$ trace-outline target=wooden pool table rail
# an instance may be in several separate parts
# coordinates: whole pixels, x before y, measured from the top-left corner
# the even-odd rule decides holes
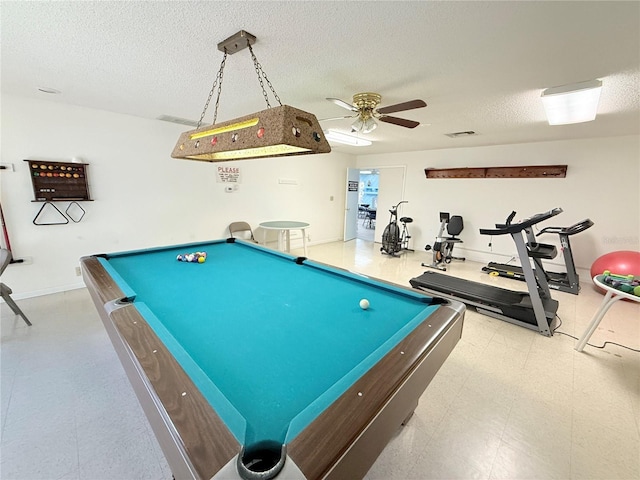
[[[172,355],[132,304],[118,308],[114,303],[125,296],[94,256],[81,259],[83,277],[109,336],[176,479],[193,478],[209,479],[240,451],[240,445]]]
[[[417,406],[420,397],[461,337],[463,322],[464,307],[460,304],[456,306],[443,305],[368,371],[318,417],[311,426],[301,432],[288,446],[289,455],[308,478],[345,479],[363,478],[400,426],[410,417]]]

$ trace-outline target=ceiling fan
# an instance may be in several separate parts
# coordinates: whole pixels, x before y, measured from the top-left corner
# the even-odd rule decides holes
[[[367,134],[373,131],[377,126],[376,119],[383,122],[393,124],[407,128],[415,128],[420,124],[419,122],[388,115],[388,114],[398,112],[425,107],[428,105],[423,101],[418,99],[384,107],[377,108],[381,101],[381,95],[376,93],[367,92],[363,93],[358,93],[353,96],[353,105],[337,98],[326,98],[330,101],[341,107],[351,111],[354,114],[346,116],[330,118],[325,120],[330,120],[350,118],[357,118],[351,126],[351,131]]]

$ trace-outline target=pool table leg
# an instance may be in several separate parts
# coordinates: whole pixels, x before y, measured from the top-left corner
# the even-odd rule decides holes
[[[404,426],[407,424],[414,414],[415,410],[416,406],[417,408],[417,402],[415,406],[411,411],[405,418],[402,422],[401,425]]]
[[[414,413],[416,408],[417,408],[419,399],[416,399],[415,403],[411,409],[410,412],[401,423],[402,426],[405,426],[412,417]]]

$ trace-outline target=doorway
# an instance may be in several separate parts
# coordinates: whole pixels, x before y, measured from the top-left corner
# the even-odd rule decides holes
[[[375,228],[377,221],[377,213],[379,182],[379,171],[376,169],[362,169],[359,173],[359,186],[358,213],[357,238],[373,242],[375,235]]]
[[[383,231],[388,219],[388,209],[403,199],[406,166],[395,166],[393,167],[383,167],[352,169],[347,169],[347,204],[345,210],[345,218],[344,241],[348,241],[356,238],[367,241],[380,243]],[[357,193],[354,187],[357,181]]]

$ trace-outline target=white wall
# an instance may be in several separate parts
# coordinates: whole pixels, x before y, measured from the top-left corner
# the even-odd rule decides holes
[[[346,168],[355,165],[355,157],[339,153],[222,163],[241,168],[242,182],[234,193],[224,192],[225,184],[217,183],[215,173],[218,164],[172,159],[170,154],[180,133],[189,127],[56,103],[3,95],[1,117],[1,163],[14,164],[15,172],[3,170],[0,176],[0,195],[14,256],[28,259],[26,263],[10,265],[3,275],[3,281],[13,289],[15,299],[81,287],[83,282],[74,272],[82,255],[228,237],[227,226],[231,221],[247,220],[255,229],[260,221],[283,219],[308,221],[312,227],[307,231],[313,244],[342,239]],[[95,201],[80,204],[88,212],[81,222],[55,226],[35,226],[32,222],[42,204],[33,202],[34,196],[26,159],[69,161],[78,155],[87,162],[91,196]],[[278,184],[278,178],[295,179],[298,185]],[[55,203],[63,212],[67,203]]]
[[[515,247],[509,236],[493,238],[492,247],[488,247],[490,238],[479,234],[479,228],[490,228],[496,223],[502,223],[513,209],[519,219],[560,206],[565,211],[543,225],[568,226],[588,217],[596,224],[588,230],[570,238],[575,261],[578,268],[589,269],[594,260],[604,253],[621,250],[640,250],[640,137],[636,136],[615,137],[468,148],[461,148],[391,154],[358,156],[358,168],[368,168],[385,165],[407,165],[407,178],[404,199],[410,202],[404,206],[403,215],[414,218],[410,231],[415,250],[422,250],[426,244],[432,244],[438,232],[440,210],[463,216],[465,228],[461,235],[464,244],[455,250],[475,261],[505,261],[515,254]],[[569,169],[565,179],[426,179],[424,168],[435,168],[538,165],[567,164]],[[557,236],[545,235],[540,241],[558,245]],[[563,265],[564,261],[560,255],[551,264]]]
[[[520,218],[558,206],[565,212],[546,224],[569,225],[588,217],[595,221],[595,226],[571,239],[577,266],[588,269],[595,258],[612,250],[640,250],[640,137],[633,136],[413,152],[355,157],[334,152],[330,154],[224,163],[242,167],[242,182],[235,193],[224,193],[224,184],[216,183],[215,170],[218,164],[171,159],[169,154],[184,126],[78,107],[3,95],[1,113],[1,162],[13,164],[16,170],[0,172],[0,195],[15,257],[28,259],[28,263],[11,265],[2,276],[18,299],[83,286],[74,269],[82,255],[227,237],[226,227],[231,221],[246,220],[255,227],[261,220],[294,219],[310,222],[311,244],[342,239],[346,167],[408,166],[402,215],[415,218],[410,226],[416,251],[433,242],[438,229],[438,212],[445,211],[465,217],[464,254],[473,261],[506,260],[516,251],[509,238],[494,238],[490,249],[489,239],[478,234],[478,229],[502,221],[514,209]],[[91,195],[95,201],[81,203],[88,213],[80,223],[56,226],[36,226],[31,222],[42,204],[33,202],[33,194],[26,159],[67,161],[78,155],[88,162]],[[423,168],[531,165],[541,164],[568,164],[566,179],[492,179],[426,180]],[[297,179],[298,185],[278,184],[278,178]],[[545,237],[544,242],[554,243],[557,239]]]

